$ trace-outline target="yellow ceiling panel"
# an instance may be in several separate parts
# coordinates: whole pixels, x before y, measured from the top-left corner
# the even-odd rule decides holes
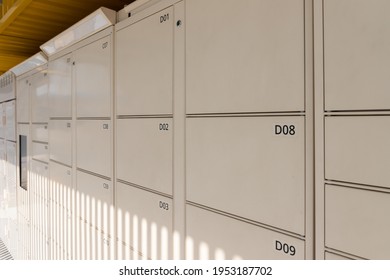
[[[103,6],[118,11],[135,0],[30,0],[3,0],[0,9],[0,73],[5,72],[25,59],[39,52],[39,46],[63,31],[97,9]],[[2,18],[2,11],[4,14]]]

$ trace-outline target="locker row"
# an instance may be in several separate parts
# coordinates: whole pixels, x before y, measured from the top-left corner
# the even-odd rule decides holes
[[[18,218],[24,233],[19,235],[22,258],[82,259],[97,258],[166,259],[176,258],[199,259],[367,259],[389,258],[386,239],[390,226],[385,220],[389,180],[386,168],[389,163],[387,145],[390,135],[386,129],[389,119],[389,101],[385,94],[388,84],[384,74],[388,61],[386,31],[390,25],[383,10],[390,5],[382,0],[305,1],[301,0],[249,0],[238,6],[234,0],[161,0],[143,4],[137,1],[117,13],[101,8],[85,20],[98,14],[107,20],[107,25],[55,51],[55,42],[70,29],[42,46],[48,61],[16,78],[16,107],[0,107],[11,121],[17,121],[18,173]],[[7,140],[8,129],[0,129]],[[24,238],[29,231],[34,238]]]

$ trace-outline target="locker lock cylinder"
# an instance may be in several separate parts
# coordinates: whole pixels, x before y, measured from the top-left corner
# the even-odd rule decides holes
[[[182,25],[182,21],[180,20],[178,20],[176,24],[177,27],[180,27]]]

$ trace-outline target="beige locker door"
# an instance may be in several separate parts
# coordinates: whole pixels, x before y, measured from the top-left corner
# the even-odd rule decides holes
[[[144,18],[116,32],[116,73],[117,115],[123,115],[172,114],[173,67],[173,37],[174,19],[173,8],[171,7]]]
[[[364,258],[373,259],[389,259],[390,255],[390,242],[389,238],[390,232],[390,221],[387,216],[390,210],[390,193],[343,187],[331,185],[325,185],[325,246]]]
[[[113,234],[113,185],[111,181],[82,172],[78,171],[77,174],[77,200],[78,216],[89,224],[99,229],[108,234]]]
[[[72,129],[71,125],[72,125],[70,120],[50,120],[49,125],[49,143],[51,143],[50,150],[50,159],[64,164],[70,166],[72,165]]]
[[[186,259],[218,260],[243,259],[253,260],[256,259],[305,259],[305,242],[299,239],[247,223],[196,207],[187,205],[186,209],[187,217]]]
[[[172,194],[172,167],[173,163],[172,158],[172,151],[173,147],[172,136],[172,119],[168,118],[144,118],[140,119],[121,119],[117,121],[117,177],[122,180],[148,188],[168,194]]]
[[[390,116],[355,116],[351,117],[347,116],[339,117],[325,117],[325,178],[331,180],[343,181],[377,186],[390,187],[390,173],[388,169],[390,165],[390,150],[386,148],[390,142],[390,131],[387,129],[390,125]]]
[[[0,103],[0,138],[5,139],[6,121],[6,114],[5,103]]]
[[[172,217],[173,219],[172,199],[165,197],[143,190],[126,185],[118,182],[116,186],[117,231],[118,237],[118,242],[123,242],[132,247],[135,251],[139,252],[146,258],[163,260],[172,258]]]
[[[5,140],[1,139],[0,140],[0,174],[3,177],[0,178],[3,178],[4,175],[5,177],[6,167],[6,144]],[[4,185],[1,185],[1,187],[4,187]]]
[[[49,139],[48,132],[48,124],[33,124],[31,125],[32,139],[33,141],[48,142],[48,137]]]
[[[305,60],[304,55],[304,0],[294,0],[288,1],[246,0],[244,5],[238,5],[236,0],[188,0],[186,4],[186,85],[187,113],[257,112],[288,111],[304,111]]]
[[[32,158],[40,161],[48,163],[49,161],[49,148],[48,144],[33,142],[32,145]]]
[[[25,77],[27,78],[18,79],[17,82],[17,90],[16,94],[17,98],[16,97],[17,105],[17,122],[21,122],[26,123],[30,121],[30,89],[29,85],[30,77]]]
[[[31,85],[30,89],[31,95],[31,118],[32,122],[48,122],[49,118],[49,101],[48,97],[49,85],[49,79],[47,75],[47,70],[43,70],[31,76]]]
[[[231,117],[191,118],[187,119],[186,152],[187,162],[186,166],[187,200],[214,208],[302,235],[305,234],[305,130],[304,116],[291,116],[289,117]]]
[[[7,164],[6,173],[6,181],[8,192],[12,191],[13,192],[15,191],[17,184],[17,150],[16,143],[8,141],[6,141]],[[7,202],[10,203],[10,201]]]
[[[68,54],[55,60],[50,61],[48,65],[49,77],[49,117],[72,117],[72,99],[71,95],[72,91],[71,86],[71,79],[72,65],[71,54]]]
[[[15,101],[10,101],[5,103],[6,117],[6,139],[10,141],[16,141],[16,126],[15,103],[16,105]]]
[[[112,165],[112,128],[111,121],[107,120],[77,120],[77,141],[76,145],[77,151],[77,167],[86,170],[108,177],[112,177],[111,173]]]
[[[388,70],[390,62],[390,38],[388,34],[390,23],[388,12],[390,8],[390,2],[386,0],[373,0],[369,1],[359,0],[325,0],[324,5],[324,44],[325,110],[373,110],[390,108],[390,85],[388,81]]]
[[[107,36],[83,47],[74,52],[75,66],[75,79],[76,101],[76,111],[77,117],[110,117],[111,113],[112,79],[112,53],[111,36]]]
[[[50,162],[50,184],[51,194],[53,202],[57,204],[57,207],[62,208],[66,210],[71,210],[73,194],[72,179],[72,169],[66,166],[52,162]]]

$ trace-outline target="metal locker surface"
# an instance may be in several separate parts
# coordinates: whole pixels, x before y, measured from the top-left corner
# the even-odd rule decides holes
[[[5,176],[6,169],[6,141],[2,139],[0,139],[0,175]]]
[[[244,5],[238,5],[236,0],[187,0],[186,5],[186,85],[187,113],[210,113],[304,111],[305,73],[304,0],[287,1],[283,0],[272,1],[262,0],[246,0]]]
[[[0,103],[0,138],[5,139],[6,121],[6,114],[5,103]]]
[[[16,100],[17,108],[17,122],[19,123],[23,122],[24,123],[28,123],[30,120],[30,90],[29,83],[30,77],[25,77],[27,78],[18,79],[17,82]]]
[[[70,120],[50,120],[49,125],[49,143],[51,143],[50,148],[50,159],[64,164],[70,166],[72,165],[72,124]]]
[[[7,187],[9,191],[16,192],[17,181],[17,150],[16,143],[8,141],[6,141],[6,151],[7,155],[6,170],[6,175]],[[15,194],[15,199],[16,197],[16,193]],[[15,203],[16,205],[16,200]]]
[[[77,208],[78,216],[89,224],[99,229],[108,234],[112,235],[113,233],[114,220],[113,215],[114,212],[113,207],[113,185],[112,181],[106,180],[83,172],[77,171]]]
[[[305,241],[271,230],[247,223],[193,206],[187,205],[186,209],[187,215],[186,257],[186,259],[217,260],[244,259],[252,260],[255,259],[305,259]]]
[[[32,142],[32,158],[40,161],[48,163],[49,161],[49,145],[47,144],[42,143]]]
[[[139,115],[162,114],[172,114],[173,71],[173,37],[174,19],[173,8],[171,7],[147,17],[128,26],[116,31],[116,91],[117,99],[116,103],[118,115]]]
[[[289,116],[273,117],[219,117],[187,118],[186,150],[187,164],[186,163],[187,200],[285,230],[305,236],[305,128],[303,116]]]
[[[331,248],[358,256],[362,258],[375,259],[389,259],[390,255],[390,243],[389,239],[390,231],[390,222],[388,218],[388,214],[390,210],[390,193],[330,185],[325,185],[325,246]]]
[[[112,53],[111,36],[107,36],[83,47],[82,47],[74,52],[75,65],[74,69],[76,101],[76,117],[110,117],[112,104],[111,98],[112,94]]]
[[[325,117],[325,179],[379,186],[390,188],[390,174],[387,167],[390,166],[390,150],[386,148],[390,140],[390,132],[386,128],[390,126],[390,116],[339,116],[335,117]]]
[[[49,118],[49,101],[48,97],[49,85],[49,79],[47,75],[47,70],[43,70],[33,75],[30,79],[31,81],[31,86],[30,90],[31,94],[31,122],[48,122]]]
[[[387,74],[390,62],[390,38],[388,34],[390,22],[387,12],[390,8],[390,2],[386,0],[359,1],[353,0],[325,0],[323,4],[324,12],[324,68],[325,110],[367,110],[390,109],[390,87]]]
[[[163,260],[172,258],[172,228],[173,224],[172,219],[173,218],[172,199],[153,193],[117,182],[116,187],[117,230],[118,238],[118,242],[123,242],[149,259],[156,259]]]
[[[31,125],[32,139],[33,141],[48,142],[48,137],[49,139],[48,132],[48,124],[33,124]]]
[[[48,65],[49,81],[49,117],[66,117],[70,118],[72,115],[72,95],[71,82],[72,64],[71,55],[69,54],[54,60],[50,61]]]
[[[6,117],[6,139],[10,141],[16,141],[16,124],[15,105],[15,101],[10,101],[5,103]]]
[[[116,137],[117,151],[117,178],[128,182],[168,194],[172,194],[172,167],[173,163],[172,158],[173,141],[172,137],[173,123],[171,118],[141,118],[139,119],[121,119],[117,120],[117,133]]]
[[[77,140],[76,144],[77,154],[77,167],[86,170],[108,177],[112,177],[112,125],[111,120],[77,120]]]
[[[64,209],[71,210],[72,202],[74,191],[72,185],[72,169],[66,166],[61,165],[54,162],[49,162],[50,174],[50,186],[51,198],[53,202],[57,203],[58,207],[62,207]]]

